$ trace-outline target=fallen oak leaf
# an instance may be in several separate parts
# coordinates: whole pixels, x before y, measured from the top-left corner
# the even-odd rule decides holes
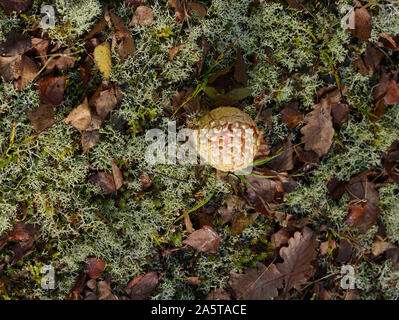
[[[194,232],[187,238],[181,243],[186,244],[194,248],[199,251],[206,252],[216,252],[218,249],[220,241],[220,237],[212,227],[207,225]]]
[[[37,133],[51,126],[54,122],[54,110],[53,106],[46,104],[40,104],[40,105],[32,110],[25,110],[27,117],[31,123]]]
[[[68,296],[68,300],[79,300],[81,299],[80,294],[85,284],[87,277],[86,273],[82,272],[84,273],[79,274],[79,275],[75,281],[74,285],[72,287],[69,292]]]
[[[301,232],[297,231],[292,238],[289,239],[288,243],[288,247],[282,247],[280,250],[280,255],[283,259],[285,261],[276,265],[279,272],[283,274],[284,284],[284,292],[286,293],[293,288],[299,291],[301,286],[316,272],[316,270],[312,263],[316,258],[317,254],[316,249],[318,245],[314,232],[305,226]]]
[[[282,280],[283,276],[277,268],[275,264],[272,264],[267,267],[259,262],[257,268],[251,268],[246,270],[244,274],[231,273],[228,283],[231,288],[236,299],[253,300],[263,300],[273,298],[278,296],[278,289],[282,287],[283,283]]]

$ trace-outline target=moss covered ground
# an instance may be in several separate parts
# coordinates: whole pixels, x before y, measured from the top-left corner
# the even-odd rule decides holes
[[[84,87],[79,67],[80,57],[73,68],[64,73],[68,77],[63,101],[55,110],[55,123],[26,144],[20,144],[36,133],[25,112],[40,105],[37,83],[33,81],[20,91],[2,78],[0,85],[0,236],[8,233],[19,218],[32,225],[42,234],[34,243],[32,252],[10,267],[13,253],[10,245],[0,250],[0,261],[6,263],[1,273],[11,281],[0,285],[0,299],[65,299],[79,274],[84,271],[87,257],[95,257],[105,261],[105,274],[110,277],[112,292],[123,297],[127,283],[137,275],[154,271],[161,276],[149,299],[204,299],[212,289],[229,289],[228,280],[231,272],[239,273],[261,261],[270,261],[274,249],[270,235],[281,227],[274,215],[261,215],[239,234],[231,234],[231,223],[221,225],[217,209],[225,205],[238,183],[232,184],[226,179],[216,179],[217,171],[209,166],[155,164],[145,162],[145,132],[152,128],[167,129],[167,123],[174,110],[170,102],[177,93],[200,84],[202,79],[193,76],[201,60],[204,40],[210,45],[203,69],[207,71],[221,54],[225,54],[215,70],[221,70],[235,61],[239,47],[247,67],[249,95],[238,102],[239,107],[255,118],[270,148],[291,138],[293,144],[300,144],[302,122],[292,129],[282,122],[281,111],[291,101],[299,101],[299,113],[308,114],[317,100],[316,92],[323,87],[337,85],[333,70],[347,89],[345,96],[350,107],[348,121],[336,128],[333,144],[320,163],[309,170],[295,172],[296,187],[273,210],[309,220],[308,226],[316,232],[325,227],[338,246],[332,252],[317,259],[318,270],[304,292],[291,292],[291,298],[310,299],[315,291],[313,285],[319,279],[340,273],[341,263],[335,262],[340,239],[348,239],[354,248],[352,263],[355,269],[359,296],[363,299],[393,299],[399,297],[399,272],[388,258],[370,258],[370,253],[380,226],[384,226],[386,241],[394,245],[399,243],[399,188],[397,183],[387,183],[378,188],[380,213],[377,221],[365,234],[345,224],[349,200],[348,194],[337,200],[329,198],[327,182],[333,178],[347,181],[367,170],[383,171],[382,156],[399,136],[399,104],[386,105],[384,114],[376,120],[371,115],[374,104],[373,91],[382,77],[378,71],[373,76],[360,74],[353,61],[366,52],[368,43],[376,44],[381,33],[399,35],[399,15],[392,14],[390,22],[386,20],[389,1],[362,1],[372,17],[372,32],[368,41],[359,40],[341,26],[341,8],[353,1],[303,1],[311,12],[291,8],[286,1],[225,0],[199,1],[206,9],[206,16],[191,15],[188,23],[176,23],[176,14],[166,0],[148,0],[143,4],[153,9],[154,19],[149,26],[129,26],[135,43],[135,54],[122,61],[117,49],[113,50],[110,80],[121,88],[124,100],[112,112],[99,131],[100,141],[84,155],[81,149],[79,131],[62,121],[88,94],[95,91],[104,76],[94,67],[88,86]],[[128,24],[136,8],[125,1],[75,0],[35,1],[27,12],[6,14],[0,5],[0,41],[4,41],[9,30],[26,31],[41,19],[40,7],[44,4],[54,5],[57,14],[56,27],[48,32],[47,37],[74,52],[83,52],[85,36],[102,17],[105,5]],[[213,194],[206,205],[189,214],[195,229],[200,229],[199,212],[208,212],[222,241],[214,254],[199,252],[181,243],[188,235],[184,221],[176,218]],[[94,170],[112,173],[110,158],[114,159],[123,174],[123,187],[109,195],[88,181]],[[40,267],[52,264],[56,274],[55,290],[43,290],[40,286]],[[397,52],[383,48],[383,68],[396,70],[399,60]],[[143,171],[149,172],[152,187],[143,191],[139,178]],[[15,132],[13,155],[6,163],[13,127]],[[189,115],[185,122],[178,118],[178,129],[185,127],[198,115]],[[185,45],[171,61],[168,50],[181,44]],[[112,39],[111,30],[103,29],[100,39]],[[334,297],[344,299],[346,291],[338,288]],[[267,111],[258,115],[259,96]],[[169,248],[182,248],[167,255],[162,253]],[[340,286],[337,280],[328,284],[330,288]],[[245,209],[242,214],[253,215],[253,209]],[[324,49],[331,61],[319,54]],[[321,42],[312,38],[323,36]],[[199,282],[188,281],[191,276]]]

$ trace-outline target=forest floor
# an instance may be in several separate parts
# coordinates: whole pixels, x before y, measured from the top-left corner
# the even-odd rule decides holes
[[[53,0],[0,0],[0,299],[298,299],[302,300],[373,299],[398,299],[399,290],[399,9],[397,1],[299,0],[220,0],[191,2],[184,0]],[[173,124],[178,132],[196,126],[200,118],[219,106],[235,106],[250,116],[264,136],[251,174],[223,173],[206,164],[148,162],[149,132],[156,132],[168,142]],[[159,149],[160,158],[173,156],[173,149]]]

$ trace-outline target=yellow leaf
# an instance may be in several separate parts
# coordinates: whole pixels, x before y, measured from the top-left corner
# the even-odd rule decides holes
[[[102,44],[97,46],[94,51],[94,58],[98,68],[103,74],[106,79],[109,79],[111,70],[111,56],[110,43],[106,42]]]

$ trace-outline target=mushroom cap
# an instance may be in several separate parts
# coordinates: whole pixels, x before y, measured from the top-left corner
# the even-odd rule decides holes
[[[260,144],[260,134],[256,127],[255,121],[246,113],[235,107],[223,106],[215,109],[211,111],[199,120],[199,132],[198,132],[196,149],[201,158],[214,168],[222,171],[231,172],[247,168],[252,162]]]

